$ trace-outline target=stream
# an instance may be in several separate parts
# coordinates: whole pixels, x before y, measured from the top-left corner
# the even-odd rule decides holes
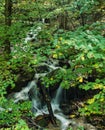
[[[51,105],[54,115],[56,118],[60,123],[58,125],[60,126],[57,126],[58,129],[56,129],[56,127],[55,128],[54,127],[52,128],[48,130],[53,130],[53,129],[56,130],[68,130],[68,128],[72,128],[72,130],[78,130],[82,125],[83,127],[83,129],[81,128],[80,130],[98,130],[95,127],[90,124],[85,122],[81,119],[68,119],[63,113],[60,107],[60,103],[62,99],[63,89],[63,88],[59,86],[55,93],[54,97],[52,98],[51,99]],[[27,86],[23,88],[20,92],[15,93],[14,98],[14,102],[16,103],[22,100],[22,101],[25,100],[31,100],[32,102],[32,111],[34,114],[36,119],[39,115],[39,117],[44,115],[48,115],[49,113],[48,109],[47,108],[46,104],[44,104],[42,98],[41,99],[41,94],[38,88],[36,80],[32,80],[34,81],[29,82]],[[40,128],[42,128],[41,126]]]
[[[49,73],[53,71],[58,69],[62,69],[63,71],[63,68],[59,67],[59,65],[57,61],[51,60],[53,61],[47,61],[47,63],[42,63],[42,66],[46,66],[48,68],[48,72],[42,72],[44,73],[36,72],[35,71],[35,75],[32,81],[29,82],[26,87],[25,87],[19,92],[15,93],[14,98],[14,102],[16,103],[22,100],[22,101],[27,100],[31,100],[32,102],[32,111],[36,117],[43,115],[42,116],[45,114],[49,114],[49,112],[47,108],[47,105],[43,102],[44,100],[40,92],[38,84],[37,84],[39,79],[45,76]],[[71,130],[77,130],[79,125],[80,127],[81,125],[81,123],[72,119],[68,119],[63,113],[60,107],[60,105],[61,101],[62,101],[63,88],[59,85],[55,91],[55,94],[52,95],[54,96],[49,98],[51,98],[51,101],[50,101],[53,113],[56,118],[56,119],[60,121],[60,130],[67,130],[71,125],[73,129]],[[37,40],[37,36],[41,29],[42,28],[38,27],[37,28],[33,33],[33,30],[31,30],[25,39],[25,41],[26,43],[30,41]],[[93,126],[91,126],[91,125],[86,128],[86,127],[87,124],[82,123],[82,124],[85,128],[84,130],[95,130],[97,129]],[[65,99],[63,99],[63,100],[67,100]],[[51,91],[49,94],[50,95]]]
[[[14,102],[16,103],[20,101],[21,100],[26,100],[31,99],[32,103],[32,111],[35,115],[35,117],[42,115],[43,117],[43,114],[49,114],[46,104],[43,105],[41,99],[38,87],[34,79],[33,81],[32,81],[29,83],[28,84],[26,87],[19,92],[16,93],[14,97],[15,98]],[[52,108],[54,115],[56,118],[57,119],[61,122],[61,130],[66,130],[71,122],[71,120],[66,118],[67,117],[63,114],[61,109],[60,108],[60,102],[62,98],[62,96],[63,88],[59,86],[59,87],[56,91],[56,93],[54,97],[52,98],[51,103]]]

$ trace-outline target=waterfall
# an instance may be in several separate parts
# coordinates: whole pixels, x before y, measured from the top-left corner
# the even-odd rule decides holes
[[[71,123],[69,119],[66,119],[65,115],[62,113],[62,111],[59,106],[62,99],[62,97],[63,89],[60,85],[56,92],[56,94],[51,103],[54,114],[54,115],[61,123],[61,130],[67,130],[68,127],[70,123]]]
[[[54,98],[54,103],[56,104],[60,104],[61,100],[62,100],[62,96],[63,88],[61,87],[59,87],[56,92],[56,94]]]
[[[14,98],[14,102],[16,103],[22,100],[28,100],[29,98],[28,91],[29,93],[30,89],[37,86],[35,82],[35,80],[34,80],[30,82],[29,82],[27,86],[23,88],[20,92],[15,93]]]
[[[57,113],[59,114],[54,114],[57,119],[61,121],[61,130],[67,130],[68,127],[71,122],[70,120],[66,119],[64,115],[61,113]]]
[[[36,117],[40,115],[47,114],[49,114],[48,110],[46,105],[43,105],[41,99],[41,95],[38,88],[35,80],[34,80],[30,82],[29,81],[28,85],[19,92],[15,93],[14,98],[14,102],[16,103],[21,100],[26,100],[30,99],[32,102],[32,112],[34,113]],[[61,123],[61,130],[66,130],[70,123],[70,121],[68,118],[67,120],[65,116],[62,112],[62,111],[59,106],[62,99],[62,95],[63,89],[60,85],[59,88],[57,90],[55,95],[51,101],[51,104],[54,115]]]
[[[60,103],[62,99],[62,96],[63,88],[59,86],[59,87],[56,92],[55,97],[52,99],[51,104],[53,111],[53,112],[57,110],[61,111],[59,107]]]
[[[38,88],[36,83],[34,79],[33,81],[29,82],[28,85],[19,92],[16,93],[14,97],[14,102],[16,103],[21,100],[26,100],[30,99],[32,102],[32,111],[35,115],[36,117],[40,115],[47,114],[49,114],[48,110],[46,105],[43,105],[41,99],[41,95]],[[51,104],[54,115],[61,123],[61,130],[66,130],[70,123],[70,121],[68,118],[67,120],[65,116],[62,112],[62,111],[59,106],[62,99],[62,95],[63,89],[60,85],[59,88],[57,90],[55,95],[51,101]]]
[[[21,100],[29,100],[29,98],[32,102],[32,111],[35,115],[36,117],[40,115],[47,114],[49,114],[46,104],[43,104],[43,97],[41,100],[41,94],[36,83],[36,80],[34,80],[30,82],[29,81],[28,85],[19,92],[15,93],[14,98],[14,102],[16,103]],[[65,116],[62,112],[62,111],[59,106],[60,106],[60,104],[62,100],[63,89],[60,85],[56,91],[55,95],[51,101],[51,104],[54,115],[61,123],[61,130],[66,130],[68,127],[70,123],[70,121],[68,118],[67,120]]]
[[[41,26],[39,26],[35,28],[33,26],[31,29],[28,33],[25,39],[25,43],[32,42],[32,41],[36,41],[37,39],[37,37],[39,33],[42,29]]]

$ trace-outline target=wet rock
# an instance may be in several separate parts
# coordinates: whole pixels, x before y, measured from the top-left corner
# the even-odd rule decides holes
[[[60,104],[62,105],[60,106],[64,114],[67,115],[72,113],[78,109],[77,106],[73,105],[64,104]]]
[[[40,115],[36,117],[34,121],[37,122],[35,123],[42,127],[47,127],[50,122],[50,118],[49,115],[45,114],[47,115]]]
[[[34,73],[34,69],[30,68],[26,65],[27,66],[20,66],[17,70],[17,68],[14,69],[13,67],[12,73],[16,74],[17,76],[17,78],[15,82],[14,80],[15,84],[15,87],[14,88],[8,87],[7,90],[7,95],[8,95],[14,92],[18,92],[21,91],[22,88],[27,86],[28,82],[32,80],[34,76],[35,72]]]
[[[71,125],[70,128],[72,128],[74,130],[80,129],[89,130],[97,130],[97,128],[89,123],[87,123],[84,117],[79,117],[81,118],[76,118],[72,119]]]

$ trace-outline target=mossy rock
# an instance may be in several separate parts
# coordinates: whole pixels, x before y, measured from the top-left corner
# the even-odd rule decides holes
[[[37,116],[35,120],[36,124],[37,124],[42,127],[47,127],[50,122],[50,118],[49,115],[39,115],[38,118]]]

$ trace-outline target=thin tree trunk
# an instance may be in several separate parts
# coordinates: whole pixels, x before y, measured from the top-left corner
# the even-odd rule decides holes
[[[68,13],[69,12],[65,11],[63,13],[59,15],[58,19],[59,23],[59,29],[65,29],[63,30],[68,29]]]
[[[85,15],[86,14],[82,13],[80,15],[80,25],[83,26],[85,25],[85,21],[86,17],[85,19]],[[81,6],[77,5],[78,10],[80,11],[81,10]]]
[[[85,15],[83,14],[80,15],[81,19],[81,26],[84,26],[85,24]]]
[[[50,119],[53,125],[56,126],[57,124],[56,124],[56,118],[55,118],[52,110],[51,103],[50,103],[50,99],[47,93],[45,87],[41,85],[41,84],[39,83],[38,87],[39,86],[40,89],[42,93],[43,97],[46,103],[48,110],[49,111]],[[39,81],[40,82],[40,81]]]
[[[11,22],[12,8],[12,0],[5,0],[5,24],[6,28],[5,26],[6,32],[6,38],[4,42],[4,47],[5,49],[4,50],[6,55],[9,55],[11,51],[10,48],[10,44],[8,32],[10,25],[11,27]]]
[[[12,1],[10,0],[5,0],[5,25],[10,26],[11,26],[11,21],[12,7]]]

